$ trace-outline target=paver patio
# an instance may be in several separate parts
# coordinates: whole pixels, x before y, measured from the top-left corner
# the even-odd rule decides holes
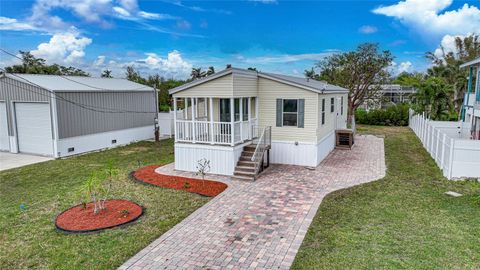
[[[229,185],[228,189],[213,199],[127,261],[118,269],[289,269],[323,198],[332,191],[372,181],[384,177],[386,171],[383,139],[372,136],[356,136],[356,146],[351,150],[334,150],[316,169],[308,169],[304,167],[285,165],[273,165],[255,182],[232,181],[227,177],[210,175],[209,179],[225,182]],[[190,173],[173,171],[173,164],[157,169],[163,173],[195,177]]]

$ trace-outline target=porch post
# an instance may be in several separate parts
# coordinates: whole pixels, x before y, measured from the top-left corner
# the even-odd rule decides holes
[[[213,124],[214,126],[213,119],[213,99],[211,96],[209,99],[210,106],[209,110],[210,122],[210,138],[211,144],[214,144],[214,133]],[[206,103],[206,100],[205,101]]]
[[[174,112],[173,110],[174,114],[173,116],[174,122],[174,133],[175,143],[177,140],[177,101],[176,97],[173,97],[173,106]]]
[[[207,98],[203,98],[204,104],[204,116],[206,119],[207,122],[208,120],[207,116],[208,114]]]
[[[244,121],[243,116],[243,98],[240,98],[239,103],[240,122],[240,139],[243,143],[243,119]]]
[[[248,139],[250,140],[252,139],[252,135],[251,118],[251,97],[248,97],[247,105],[248,109],[247,107],[248,113]]]
[[[234,98],[230,98],[230,113],[231,117],[230,121],[231,127],[231,146],[234,146],[235,142],[234,141],[235,136],[234,135],[234,113],[235,115],[234,108]]]
[[[198,119],[199,115],[199,109],[198,102],[198,98],[194,98],[195,110],[195,117],[197,117]]]
[[[258,125],[259,117],[259,97],[257,97],[259,96],[255,97],[255,115],[256,121],[255,125]]]
[[[195,103],[195,99],[193,98],[191,98],[192,106],[192,132],[193,136],[192,141],[194,143],[196,143],[196,134],[195,117],[195,110],[196,106]]]
[[[188,118],[188,98],[184,98],[184,105],[183,116],[183,120],[187,120]]]

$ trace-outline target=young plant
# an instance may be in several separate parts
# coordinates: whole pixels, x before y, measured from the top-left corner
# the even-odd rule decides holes
[[[120,211],[120,212],[124,218],[128,216],[130,212],[129,211],[128,209],[124,209]]]
[[[186,180],[183,184],[183,188],[185,189],[189,189],[190,187],[190,183],[187,181]]]
[[[210,160],[204,158],[197,161],[197,166],[196,164],[197,171],[196,175],[201,175],[202,179],[202,185],[203,187],[205,183],[205,179],[204,178],[207,172],[208,173],[210,170]]]
[[[94,214],[98,214],[101,208],[100,206],[100,202],[99,198],[101,190],[101,183],[96,173],[92,173],[86,180],[82,186],[82,190],[85,196],[93,202],[94,206]]]
[[[108,163],[104,173],[105,173],[105,179],[101,186],[102,197],[100,205],[100,207],[102,210],[106,209],[105,203],[109,196],[111,191],[113,182],[117,180],[118,178],[119,173],[119,169],[115,167],[114,163],[111,159]]]

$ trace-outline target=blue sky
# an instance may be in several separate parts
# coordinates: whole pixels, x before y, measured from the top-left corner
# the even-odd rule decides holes
[[[0,10],[0,47],[9,51],[28,50],[50,62],[81,67],[97,77],[103,69],[112,69],[116,76],[122,76],[126,65],[135,65],[143,74],[158,73],[167,77],[183,78],[187,76],[191,68],[212,66],[222,70],[227,63],[237,67],[255,67],[263,71],[302,75],[304,69],[312,67],[315,62],[332,53],[353,50],[361,42],[378,42],[382,49],[391,50],[396,57],[392,72],[424,70],[431,64],[424,58],[425,51],[435,51],[441,43],[447,50],[452,48],[454,36],[480,32],[480,1],[426,0],[380,1],[284,1],[278,0],[246,1],[166,1],[108,0],[88,0],[84,1],[50,0],[22,1],[2,0]],[[14,63],[15,59],[2,53],[0,62],[2,66]]]

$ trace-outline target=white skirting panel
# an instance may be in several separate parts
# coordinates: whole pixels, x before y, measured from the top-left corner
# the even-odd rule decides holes
[[[79,154],[92,151],[128,144],[134,142],[154,138],[154,127],[152,125],[143,127],[120,130],[75,137],[57,140],[57,153],[55,157],[62,157]],[[69,148],[73,148],[73,151],[69,152]],[[116,139],[116,144],[111,142]]]
[[[176,142],[175,145],[175,169],[185,171],[196,172],[197,170],[196,166],[198,160],[205,158],[210,161],[210,173],[224,175],[233,175],[234,169],[241,155],[243,148],[246,144],[239,145],[234,147],[228,146],[220,146],[199,144],[181,143]]]
[[[318,143],[317,148],[317,165],[324,160],[333,149],[334,149],[335,145],[335,131],[332,131],[332,132],[328,134]]]
[[[285,164],[316,167],[334,148],[335,140],[335,133],[331,132],[318,143],[318,144],[306,142],[299,142],[296,146],[294,141],[272,141],[272,148],[270,152],[271,163],[278,164]]]

